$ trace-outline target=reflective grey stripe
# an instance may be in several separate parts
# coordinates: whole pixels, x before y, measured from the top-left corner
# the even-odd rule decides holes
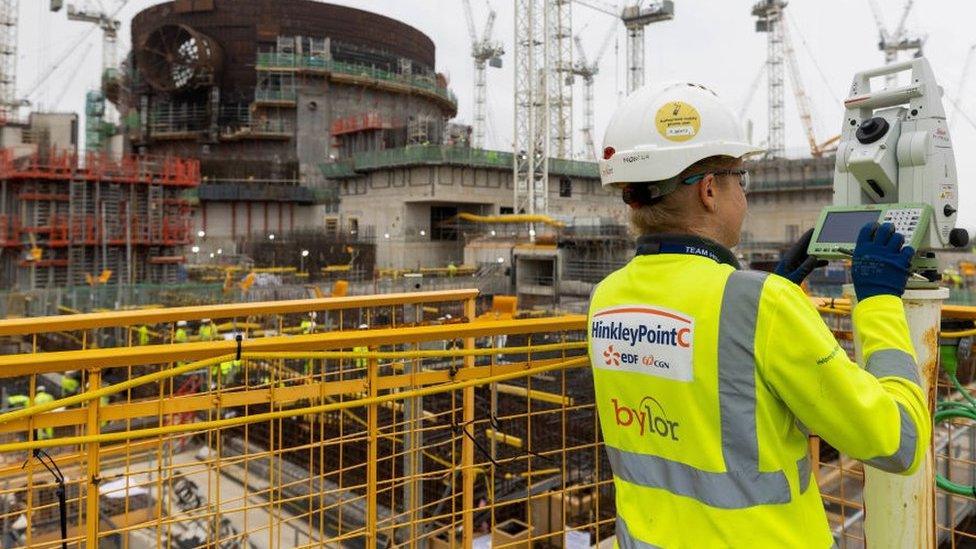
[[[917,436],[916,425],[904,407],[898,402],[898,407],[900,415],[900,437],[899,446],[893,455],[881,456],[863,461],[867,464],[887,472],[898,473],[905,471],[912,465],[915,455]]]
[[[606,449],[614,476],[632,484],[665,490],[673,494],[688,497],[713,507],[725,509],[735,509],[751,507],[756,505],[786,503],[790,501],[790,494],[784,473],[761,473],[757,471],[738,470],[718,473],[701,470],[686,464],[657,456],[624,451],[607,445]]]
[[[631,536],[622,518],[618,515],[616,519],[616,528],[615,533],[617,544],[620,549],[663,549],[658,546],[646,543]]]
[[[754,469],[758,461],[758,442],[755,424],[756,399],[754,342],[759,300],[766,273],[751,271],[736,271],[728,279],[722,301],[718,338],[718,381],[724,458],[728,470]]]
[[[913,382],[917,385],[921,386],[916,364],[914,359],[907,353],[903,351],[894,349],[883,349],[873,353],[867,363],[865,369],[875,377],[879,378],[891,376],[900,377]]]
[[[799,492],[802,494],[806,492],[810,482],[811,468],[811,462],[808,453],[805,453],[801,459],[797,461],[797,466],[800,484],[799,487]]]
[[[764,282],[769,273],[754,271],[736,271],[731,274],[726,284],[721,307],[718,341],[718,382],[723,448],[726,470],[744,478],[755,477],[755,483],[764,486],[761,499],[753,499],[744,489],[740,495],[751,505],[766,503],[788,503],[791,498],[789,484],[783,471],[764,473],[759,471],[759,452],[756,425],[756,381],[755,334],[760,298]]]

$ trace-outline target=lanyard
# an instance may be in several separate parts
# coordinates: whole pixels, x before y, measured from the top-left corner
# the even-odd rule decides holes
[[[736,257],[725,247],[711,240],[701,237],[686,235],[648,235],[638,238],[636,254],[641,255],[672,254],[679,254],[692,255],[709,258],[718,263],[727,264],[737,269],[741,268]]]

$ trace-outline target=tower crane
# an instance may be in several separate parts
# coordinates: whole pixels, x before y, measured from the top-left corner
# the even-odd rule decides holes
[[[547,24],[546,18],[549,0],[515,0],[514,78],[515,82],[513,139],[514,145],[513,178],[513,209],[515,213],[548,214],[548,164],[550,153],[550,102],[549,91],[550,67],[547,63],[551,26]],[[530,238],[534,240],[533,232],[530,225]]]
[[[781,156],[785,148],[785,118],[784,114],[785,94],[783,70],[783,10],[788,3],[783,0],[761,0],[752,7],[752,15],[757,17],[756,31],[767,34],[767,79],[768,121],[767,157]]]
[[[22,103],[16,99],[17,36],[19,5],[19,0],[0,0],[0,124],[6,124],[8,120],[16,118],[18,108]]]
[[[122,23],[115,17],[128,1],[122,2],[113,13],[109,14],[104,10],[86,5],[79,8],[72,4],[67,5],[67,20],[95,24],[102,32],[102,60],[100,89],[89,91],[86,97],[86,150],[98,151],[103,148],[104,137],[111,132],[109,128],[110,124],[106,123],[106,95],[114,95],[118,91],[119,79],[117,56],[117,45],[118,33]]]
[[[489,6],[489,13],[487,21],[480,38],[476,30],[470,0],[464,0],[463,2],[469,34],[471,39],[471,55],[474,61],[474,117],[472,146],[476,148],[483,148],[486,120],[486,66],[501,68],[502,64],[501,56],[505,53],[501,42],[492,40],[491,36],[497,13]]]
[[[785,58],[790,71],[790,77],[795,100],[811,153],[813,157],[820,158],[829,150],[829,146],[836,143],[839,139],[840,135],[823,143],[819,143],[816,137],[810,100],[803,83],[795,51],[793,47],[785,13],[783,13],[782,29]]]
[[[620,16],[628,33],[627,50],[627,61],[628,69],[627,90],[629,94],[644,85],[645,79],[645,65],[644,54],[645,48],[644,29],[648,24],[674,19],[674,2],[670,0],[663,0],[650,4],[644,8],[642,0],[636,3],[624,7]]]
[[[921,57],[924,44],[924,37],[910,37],[906,28],[906,22],[913,5],[913,0],[906,0],[898,25],[893,33],[889,33],[884,23],[881,10],[876,0],[868,0],[878,28],[879,34],[878,48],[884,53],[885,64],[890,64],[897,61],[899,51],[905,51],[914,50],[914,57]],[[886,78],[886,86],[890,88],[896,85],[898,74],[888,74]]]
[[[953,99],[956,101],[953,112],[955,114],[963,114],[960,105],[962,105],[967,82],[971,72],[971,68],[973,63],[974,53],[976,53],[976,44],[973,44],[969,49],[965,60],[963,64],[963,69],[956,93]],[[949,121],[949,129],[951,131],[958,116],[952,116]]]
[[[598,74],[601,61],[617,28],[617,23],[615,20],[608,30],[595,56],[591,61],[587,59],[581,40],[577,34],[574,38],[578,54],[578,58],[573,67],[574,74],[579,75],[583,81],[584,89],[584,108],[582,133],[585,141],[586,153],[591,155],[593,159],[598,159],[593,137],[594,121],[593,100],[593,90],[594,76]]]

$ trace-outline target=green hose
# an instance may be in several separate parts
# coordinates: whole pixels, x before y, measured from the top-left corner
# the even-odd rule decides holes
[[[954,365],[947,368],[944,363],[944,370],[956,389],[964,396],[966,402],[941,401],[937,403],[933,423],[937,424],[957,418],[963,418],[976,422],[976,401],[957,379]],[[937,473],[936,482],[938,488],[951,493],[971,497],[976,497],[976,486],[959,484],[951,481]]]

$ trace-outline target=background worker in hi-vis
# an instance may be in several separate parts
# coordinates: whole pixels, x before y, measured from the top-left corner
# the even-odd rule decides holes
[[[600,282],[591,297],[588,332],[597,406],[616,491],[616,534],[619,547],[830,547],[833,542],[808,453],[807,432],[815,433],[845,454],[886,471],[906,474],[915,471],[930,440],[931,424],[918,378],[902,300],[912,251],[890,225],[863,227],[852,260],[852,276],[858,302],[852,316],[862,340],[867,367],[862,369],[847,357],[798,284],[820,263],[806,255],[809,232],[788,252],[774,274],[743,270],[730,250],[739,242],[749,180],[742,158],[762,151],[747,142],[735,117],[707,87],[683,83],[635,92],[617,109],[606,132],[601,170],[602,184],[621,188],[638,238],[635,259]]]

